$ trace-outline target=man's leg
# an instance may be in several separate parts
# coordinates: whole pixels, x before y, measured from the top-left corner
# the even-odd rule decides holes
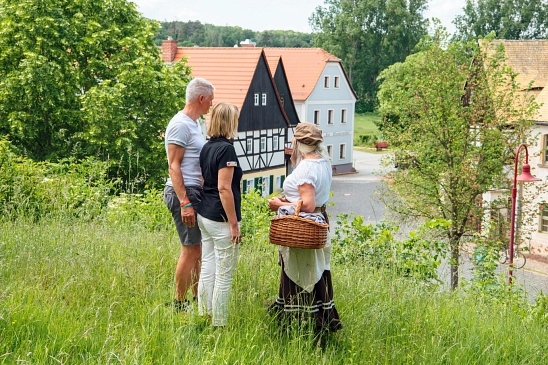
[[[198,245],[186,246],[182,245],[181,253],[177,264],[175,276],[176,286],[176,299],[183,302],[186,298],[186,293],[191,286],[193,297],[197,297],[197,286],[199,278],[201,253],[201,244],[196,244]]]

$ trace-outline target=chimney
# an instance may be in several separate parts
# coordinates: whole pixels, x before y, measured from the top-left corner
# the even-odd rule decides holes
[[[161,51],[161,55],[162,59],[166,62],[173,62],[174,59],[177,52],[177,41],[172,39],[169,35],[167,40],[162,40]]]
[[[256,46],[256,42],[253,42],[249,39],[244,40],[246,41],[241,41],[240,44],[241,47],[254,47]]]

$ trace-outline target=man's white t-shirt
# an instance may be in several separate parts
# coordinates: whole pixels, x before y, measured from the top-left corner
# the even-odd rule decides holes
[[[172,118],[167,127],[165,134],[165,147],[167,155],[168,144],[174,144],[185,148],[184,156],[182,160],[181,167],[185,186],[202,186],[202,179],[201,170],[199,162],[199,156],[205,141],[200,124],[196,121],[194,121],[181,111]],[[172,186],[171,178],[168,179],[165,185]]]

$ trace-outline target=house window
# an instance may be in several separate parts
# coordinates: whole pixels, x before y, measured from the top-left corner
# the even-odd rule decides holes
[[[255,93],[254,96],[254,105],[256,106],[260,105],[259,102],[259,93]]]
[[[279,138],[276,134],[274,137],[273,135],[273,140],[272,142],[273,146],[273,150],[276,151],[279,149]]]
[[[262,103],[260,103],[264,106],[267,105],[267,95],[266,93],[262,93]]]
[[[320,121],[320,110],[314,110],[314,124],[319,125]]]
[[[332,147],[334,146],[330,145],[327,145],[327,152],[330,159],[332,160]]]
[[[339,78],[340,77],[336,76],[334,78],[334,88],[339,88],[340,86]]]
[[[539,231],[542,232],[548,233],[548,206],[541,206],[540,222],[539,227]]]
[[[328,110],[328,124],[333,124],[333,110]]]
[[[346,109],[342,109],[341,112],[341,124],[346,124],[347,122],[346,117],[347,111]]]
[[[251,191],[254,187],[254,179],[252,178],[248,179],[247,180],[247,184],[246,182],[247,188],[246,186],[246,191]]]
[[[281,184],[282,179],[281,179],[282,177],[281,176],[277,176],[275,180],[275,186],[276,190],[278,190],[282,188],[282,182]]]
[[[250,138],[248,138],[246,142],[246,152],[250,153],[252,152],[252,148],[253,140]]]
[[[261,137],[260,142],[260,151],[262,152],[266,151],[266,137]]]
[[[325,76],[324,79],[324,88],[329,88],[329,76]]]
[[[268,197],[269,195],[270,185],[270,177],[268,176],[263,176],[262,179],[262,196],[264,197]]]
[[[346,158],[346,144],[340,144],[339,159],[341,159],[341,160]]]

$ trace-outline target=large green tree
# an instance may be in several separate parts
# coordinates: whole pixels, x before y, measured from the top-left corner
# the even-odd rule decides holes
[[[169,119],[184,102],[182,97],[189,74],[185,65],[165,66],[152,39],[159,25],[142,17],[133,3],[125,0],[0,0],[0,135],[7,136],[24,154],[35,160],[57,160],[69,157],[81,158],[91,156],[111,161],[113,177],[118,176],[130,187],[148,182],[158,185],[165,174],[165,160],[161,135]]]
[[[422,14],[426,7],[427,0],[325,0],[325,6],[317,7],[314,14],[310,17],[309,21],[315,33],[314,44],[328,51],[341,58],[353,86],[361,100],[357,108],[361,111],[372,111],[377,103],[376,94],[378,86],[377,77],[382,70],[395,63],[403,61],[413,50],[415,46],[426,33],[427,29],[427,23]]]
[[[513,40],[524,39],[533,39],[546,38],[548,30],[548,2],[545,0],[467,0],[464,9],[464,14],[457,16],[454,22],[457,29],[456,38],[467,40],[476,39],[479,37],[484,37],[493,32],[496,38]]]
[[[453,223],[446,230],[451,256],[451,282],[454,289],[458,284],[458,270],[459,250],[463,236],[475,230],[478,223],[472,217],[483,217],[482,207],[477,202],[489,188],[505,186],[505,165],[512,161],[516,145],[527,136],[526,131],[538,106],[530,95],[521,91],[523,86],[516,85],[515,75],[505,63],[504,48],[493,49],[488,41],[481,48],[475,43],[456,42],[449,45],[439,37],[425,42],[421,45],[423,50],[388,68],[381,73],[382,83],[379,90],[380,110],[385,117],[381,123],[385,136],[391,146],[407,157],[408,168],[397,170],[386,187],[398,198],[388,202],[393,210],[403,216],[423,218],[443,218]]]

